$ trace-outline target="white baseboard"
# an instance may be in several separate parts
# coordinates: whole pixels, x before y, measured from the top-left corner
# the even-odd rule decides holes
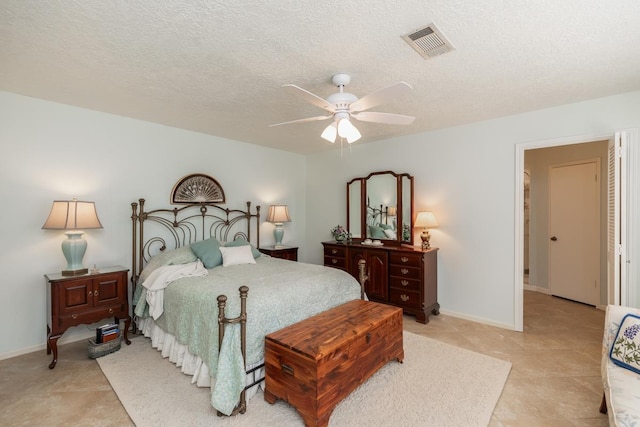
[[[548,288],[541,287],[534,285],[529,285],[525,284],[523,287],[524,290],[537,292],[542,293],[548,295],[550,295],[550,292]]]
[[[46,351],[46,342],[44,343],[3,353],[0,353],[0,360],[3,360],[19,356],[37,351]],[[84,331],[80,333],[69,334],[59,339],[57,343],[58,347],[65,344],[79,341],[84,340],[95,337],[95,331]]]
[[[513,331],[515,330],[515,325],[506,323],[498,322],[493,321],[488,319],[476,316],[473,316],[452,311],[440,309],[440,313],[450,316],[479,323],[501,328]]]

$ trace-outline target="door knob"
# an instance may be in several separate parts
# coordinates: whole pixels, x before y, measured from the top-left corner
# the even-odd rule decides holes
[[[553,236],[549,239],[552,241],[556,241],[558,240],[556,236]]]

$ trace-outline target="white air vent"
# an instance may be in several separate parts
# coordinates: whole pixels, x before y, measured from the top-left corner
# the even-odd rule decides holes
[[[448,41],[439,29],[434,24],[430,24],[425,27],[419,29],[402,37],[406,42],[422,56],[427,59],[437,56],[455,49],[452,44]]]

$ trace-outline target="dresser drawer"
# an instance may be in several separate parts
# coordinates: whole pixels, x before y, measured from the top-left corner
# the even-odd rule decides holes
[[[395,252],[391,252],[390,257],[390,264],[403,265],[420,266],[422,255],[421,253]]]
[[[404,290],[419,291],[421,288],[421,284],[420,280],[398,277],[390,276],[390,286],[394,288],[399,288],[397,289]]]
[[[390,267],[390,275],[392,276],[404,278],[413,279],[419,280],[421,275],[421,269],[419,268],[401,265],[396,265],[392,264]]]
[[[390,291],[390,302],[395,305],[406,308],[415,309],[421,309],[421,303],[420,292],[401,289],[392,288]]]
[[[326,256],[325,254],[324,261],[324,265],[345,270],[346,270],[346,260],[345,258]]]
[[[324,253],[325,257],[335,257],[346,258],[346,249],[344,246],[340,247],[334,246],[324,247]]]

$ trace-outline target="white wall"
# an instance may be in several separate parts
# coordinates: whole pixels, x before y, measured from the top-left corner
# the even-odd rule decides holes
[[[516,144],[581,135],[602,135],[624,128],[637,128],[640,124],[640,91],[624,94],[456,127],[369,144],[355,144],[341,156],[339,150],[307,156],[307,260],[322,263],[322,241],[330,239],[329,228],[346,222],[345,193],[347,180],[379,170],[407,172],[415,176],[415,211],[433,210],[441,227],[431,231],[433,246],[439,247],[438,284],[439,300],[443,311],[511,328],[516,326],[514,313],[515,169]],[[636,229],[634,245],[640,240]],[[640,166],[636,157],[634,168]]]
[[[303,156],[145,122],[6,93],[0,91],[0,192],[2,203],[0,211],[0,263],[3,278],[0,284],[0,322],[3,326],[0,341],[0,359],[44,347],[46,332],[46,289],[43,274],[62,270],[66,264],[60,246],[64,236],[61,232],[41,229],[54,199],[76,198],[95,201],[104,229],[86,231],[88,246],[84,266],[122,265],[131,268],[131,203],[143,196],[149,209],[169,206],[169,194],[175,182],[183,176],[198,172],[211,175],[220,183],[226,194],[228,208],[246,208],[245,201],[262,205],[262,222],[271,202],[288,204],[292,222],[285,224],[284,244],[305,240],[305,162]],[[272,223],[262,223],[261,228],[261,244],[274,244]],[[88,333],[86,326],[69,329],[58,343],[62,343]]]

